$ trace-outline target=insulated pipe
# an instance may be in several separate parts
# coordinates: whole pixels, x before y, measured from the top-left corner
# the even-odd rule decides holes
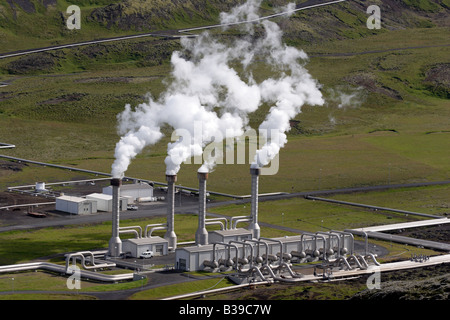
[[[259,239],[264,240],[275,242],[280,244],[280,265],[282,264],[283,254],[283,244],[280,240],[268,238],[264,238],[262,237]],[[268,251],[266,255],[267,257],[268,255]]]
[[[122,242],[119,236],[120,209],[120,188],[122,184],[122,180],[117,178],[111,179],[112,193],[112,236],[109,242],[109,255],[113,257],[119,257],[122,252]]]
[[[208,178],[208,172],[198,172],[197,174],[199,182],[199,205],[198,224],[198,228],[196,232],[195,239],[197,245],[208,245],[208,233],[205,226],[206,210],[206,182]]]
[[[225,228],[224,224],[220,221],[208,221],[208,219],[205,223],[205,227],[207,225],[219,225],[221,226],[221,230],[225,230]]]
[[[258,223],[258,203],[259,181],[259,176],[261,172],[261,168],[250,168],[251,180],[251,222],[248,228],[253,234],[253,238],[258,239],[260,238],[260,227]]]
[[[266,252],[268,252],[268,244],[265,242],[260,240],[250,239],[244,239],[244,242],[250,242],[257,243],[257,251],[255,261],[257,263],[261,263],[263,262],[262,257],[260,254],[260,244],[262,243],[264,244],[266,248]],[[266,255],[266,264],[268,264],[267,253]]]
[[[151,238],[152,236],[153,231],[158,230],[167,230],[167,226],[162,226],[158,227],[155,227],[151,228],[147,235],[146,236],[146,237]]]
[[[137,231],[138,230],[133,229],[129,229],[125,230],[120,229],[119,232],[119,234],[128,233],[134,233],[135,235],[135,237],[136,239],[141,238],[141,237]]]
[[[309,236],[313,237],[314,242],[315,244],[314,251],[318,250],[317,249],[317,236],[315,234],[306,232],[303,232],[301,235],[301,242],[302,252],[305,252],[304,238],[305,236]]]
[[[235,224],[236,226],[235,220],[242,219],[249,219],[252,217],[250,216],[234,216],[230,218],[230,227],[231,229],[235,229]]]
[[[228,223],[228,219],[224,217],[217,217],[215,218],[208,218],[205,220],[206,222],[213,221],[223,221],[225,222],[224,227],[225,225],[225,230],[228,230],[229,228]]]
[[[354,250],[354,237],[352,233],[344,231],[330,230],[330,232],[333,232],[338,234],[342,234],[343,236],[343,241],[342,246],[344,250],[345,247],[345,235],[347,235],[351,238],[350,254],[353,254]],[[342,253],[345,254],[345,253],[346,252]]]
[[[252,219],[250,218],[238,218],[240,219],[236,219],[234,222],[233,230],[234,229],[236,229],[237,228],[237,224],[240,222],[245,222],[252,221]]]
[[[317,238],[316,236],[316,245],[317,243],[317,239],[318,237],[322,238],[324,243],[323,250],[323,260],[326,261],[327,261],[327,256],[326,243],[326,239],[323,235],[317,234],[316,233]]]
[[[213,245],[213,261],[216,261],[216,246],[218,245],[222,245],[229,248],[232,247],[234,247],[236,250],[236,262],[238,259],[238,247],[235,245],[227,243],[219,242],[215,242]],[[237,261],[234,265],[235,270],[237,271]],[[228,258],[231,259],[230,255]],[[232,252],[230,251],[229,251],[230,253]]]
[[[175,183],[177,180],[177,175],[166,175],[167,187],[168,185],[167,194],[167,231],[163,237],[168,241],[168,247],[175,251],[177,244],[177,237],[174,230],[175,200]]]
[[[250,268],[254,267],[253,266],[253,248],[251,244],[239,241],[236,241],[232,240],[228,242],[231,244],[232,243],[241,244],[243,245],[242,250],[243,248],[243,256],[245,260],[245,247],[246,245],[250,247]]]
[[[331,255],[335,252],[334,251],[332,248],[332,244],[331,237],[336,237],[338,241],[338,258],[340,255],[340,238],[338,235],[330,233],[331,232],[325,232],[319,231],[315,233],[318,234],[327,235],[329,238],[329,249],[328,254]],[[324,249],[325,251],[325,246]]]
[[[144,232],[144,236],[146,237],[148,233],[149,228],[153,227],[157,227],[166,226],[166,224],[164,223],[158,223],[156,224],[150,224],[146,225]]]
[[[121,232],[123,231],[121,230],[137,229],[139,230],[139,238],[142,238],[142,227],[140,226],[129,226],[125,227],[120,227],[119,230]]]

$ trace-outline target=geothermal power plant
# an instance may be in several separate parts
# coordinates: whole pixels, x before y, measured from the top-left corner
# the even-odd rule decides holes
[[[175,269],[187,271],[207,270],[213,272],[232,270],[238,272],[232,277],[235,282],[266,280],[270,278],[282,281],[294,281],[303,277],[291,269],[292,262],[305,262],[322,261],[327,264],[347,269],[360,268],[367,268],[370,262],[378,265],[376,257],[369,252],[359,256],[354,250],[354,239],[352,233],[334,230],[327,232],[305,233],[277,238],[262,238],[258,221],[259,181],[262,169],[250,167],[248,178],[251,180],[251,216],[207,217],[207,181],[212,176],[207,172],[197,172],[198,182],[198,225],[194,236],[195,242],[181,245],[177,244],[175,206],[176,175],[166,175],[167,187],[166,202],[167,206],[166,223],[147,225],[144,232],[138,227],[120,227],[120,192],[122,181],[116,178],[111,179],[113,201],[112,214],[112,231],[109,243],[108,255],[116,260],[131,252],[134,257],[138,257],[142,252],[151,251],[158,255],[173,255]],[[133,232],[136,237],[122,240],[119,234]],[[154,230],[166,230],[163,237],[151,235]],[[206,230],[209,225],[217,225],[220,229]],[[239,224],[245,224],[247,228],[239,227]],[[287,273],[287,277],[280,274]]]

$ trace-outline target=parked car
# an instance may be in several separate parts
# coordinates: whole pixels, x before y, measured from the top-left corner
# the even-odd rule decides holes
[[[127,205],[127,210],[135,211],[139,209],[138,208],[136,205]]]
[[[140,258],[143,259],[152,258],[153,256],[153,252],[148,250],[144,252],[143,251],[140,255]]]

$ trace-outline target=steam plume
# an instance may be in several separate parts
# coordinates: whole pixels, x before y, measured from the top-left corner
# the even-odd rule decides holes
[[[182,163],[191,157],[201,155],[206,144],[218,137],[225,138],[241,136],[248,127],[248,114],[255,111],[265,102],[273,105],[265,121],[261,124],[260,129],[273,129],[280,133],[278,140],[268,134],[267,144],[260,150],[255,158],[256,165],[261,166],[266,165],[286,142],[286,133],[289,129],[289,120],[297,115],[303,104],[322,104],[323,100],[317,84],[303,67],[300,62],[308,58],[304,52],[283,44],[281,29],[274,23],[266,20],[257,24],[243,24],[247,37],[221,42],[206,31],[194,39],[181,38],[182,49],[173,53],[171,59],[172,68],[171,81],[157,100],[149,96],[147,102],[139,105],[133,112],[128,104],[119,116],[119,132],[122,136],[116,147],[112,172],[115,177],[123,176],[131,161],[146,146],[154,144],[162,138],[161,125],[168,124],[177,132],[187,132],[189,139],[182,138],[168,145],[166,161],[166,174],[177,174]],[[257,10],[261,0],[249,0],[244,4],[235,8],[229,13],[221,13],[221,24],[254,20],[258,18]],[[260,83],[254,80],[253,73],[262,61],[271,68],[271,76]],[[253,38],[254,28],[258,25],[264,29],[265,35],[257,39]],[[212,169],[215,162],[213,158],[202,166],[201,171],[208,171]],[[201,130],[194,125],[201,122]]]

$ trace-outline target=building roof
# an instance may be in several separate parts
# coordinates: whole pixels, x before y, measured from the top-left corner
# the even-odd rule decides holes
[[[103,194],[97,193],[92,193],[94,194],[90,194],[85,197],[89,197],[97,199],[108,200],[112,200],[112,195]]]
[[[238,229],[220,230],[214,230],[209,232],[214,233],[215,233],[219,234],[223,236],[241,235],[246,234],[244,235],[252,234],[252,232],[246,229],[240,228],[236,228]]]
[[[158,236],[153,236],[155,237],[138,238],[134,238],[121,240],[124,242],[127,241],[137,245],[144,245],[149,244],[160,243],[165,242],[163,243],[168,243],[168,240],[162,238]]]
[[[71,196],[64,195],[64,196],[57,197],[56,200],[60,200],[74,202],[81,203],[79,202],[92,201],[94,200],[90,200],[83,198],[79,197]]]

